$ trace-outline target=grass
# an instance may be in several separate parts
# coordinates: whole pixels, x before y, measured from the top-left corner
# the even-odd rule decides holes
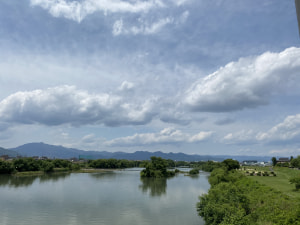
[[[274,189],[282,192],[291,197],[300,199],[300,191],[296,191],[295,189],[295,185],[294,184],[290,184],[289,179],[297,175],[300,176],[300,170],[290,169],[291,168],[278,167],[274,167],[273,169],[277,176],[276,177],[270,176],[249,176],[249,178]],[[270,171],[270,167],[265,167],[259,168],[261,167],[256,167],[257,171]]]

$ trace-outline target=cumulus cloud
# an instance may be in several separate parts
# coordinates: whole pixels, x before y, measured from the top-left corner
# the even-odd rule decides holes
[[[212,133],[211,131],[203,131],[193,135],[185,133],[179,130],[172,128],[166,128],[157,133],[152,133],[134,134],[136,135],[126,137],[118,138],[108,141],[105,142],[105,145],[110,146],[140,146],[144,145],[163,144],[183,143],[187,143],[200,142],[206,140],[211,137]]]
[[[255,132],[252,130],[241,130],[241,131],[233,133],[229,133],[223,137],[223,141],[227,144],[252,144],[256,142],[255,137]]]
[[[39,6],[49,11],[50,14],[55,17],[63,17],[79,22],[81,22],[85,17],[98,11],[101,11],[105,13],[138,13],[147,12],[152,9],[164,7],[164,4],[159,0],[153,0],[143,1],[137,0],[133,1],[111,0],[87,0],[79,1],[57,0],[31,0],[31,6]]]
[[[104,124],[108,126],[134,125],[145,124],[150,122],[155,114],[153,111],[153,100],[147,100],[142,103],[136,103],[127,101],[120,96],[109,94],[90,94],[83,90],[79,90],[73,86],[60,86],[58,87],[50,88],[43,90],[37,90],[29,92],[18,92],[6,98],[0,102],[0,123],[34,124],[54,125],[69,124],[76,126],[88,124]]]
[[[279,53],[275,53],[267,52],[259,56],[255,57],[242,58],[238,61],[229,63],[215,72],[195,82],[186,92],[183,100],[188,107],[193,111],[218,112],[226,112],[245,109],[243,108],[253,108],[262,105],[268,104],[270,96],[289,86],[299,82],[300,60],[300,48],[291,47]]]
[[[300,114],[295,114],[297,115],[292,115],[285,118],[283,122],[278,124],[274,126],[266,132],[256,132],[252,130],[242,130],[238,132],[233,133],[229,133],[223,137],[223,141],[228,144],[247,144],[262,143],[269,144],[276,143],[287,144],[296,143],[300,142]]]
[[[260,133],[256,136],[257,140],[262,141],[288,142],[293,141],[299,142],[300,138],[300,114],[296,114],[298,115],[293,115],[286,117],[284,121],[271,128],[271,129],[266,132],[262,132]]]

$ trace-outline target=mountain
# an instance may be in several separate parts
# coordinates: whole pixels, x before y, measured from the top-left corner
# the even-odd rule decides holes
[[[16,152],[11,150],[5,149],[1,147],[0,148],[0,156],[5,155],[7,155],[11,157],[15,157],[19,154]]]
[[[155,152],[139,151],[132,153],[121,152],[93,151],[88,151],[80,150],[72,148],[67,148],[62,146],[58,146],[41,143],[29,143],[9,150],[12,150],[23,156],[31,157],[34,156],[45,156],[49,158],[57,158],[68,159],[73,157],[77,158],[79,157],[89,159],[97,159],[102,158],[106,159],[111,158],[119,159],[138,160],[149,160],[151,156],[161,157],[165,159],[169,159],[179,161],[208,161],[206,160],[222,161],[225,159],[230,158],[235,159],[239,161],[247,160],[270,161],[271,157],[243,156],[234,156],[224,155],[220,156],[202,155],[190,155],[182,153],[164,153],[159,151]]]

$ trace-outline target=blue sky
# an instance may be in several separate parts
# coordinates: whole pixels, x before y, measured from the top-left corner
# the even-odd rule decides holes
[[[41,142],[86,150],[134,152],[138,150],[188,153],[195,154],[266,155],[279,156],[300,155],[300,44],[294,0],[243,0],[95,0],[32,0],[14,1],[0,0],[0,146],[9,148],[30,142]]]

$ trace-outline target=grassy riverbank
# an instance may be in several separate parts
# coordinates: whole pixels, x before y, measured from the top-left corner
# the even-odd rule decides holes
[[[199,213],[205,220],[207,225],[215,225],[219,224],[228,225],[272,225],[300,225],[300,209],[299,192],[295,191],[295,187],[289,183],[288,179],[300,171],[286,168],[274,168],[275,176],[255,176],[246,175],[246,170],[233,170],[229,171],[223,168],[218,168],[213,171],[209,179],[211,187],[208,193],[200,197],[200,201],[197,206]],[[273,172],[270,168],[256,168],[257,172],[264,172],[266,171]],[[248,168],[254,170],[255,168]]]
[[[268,172],[273,171],[277,175],[275,176],[249,176],[249,178],[260,183],[270,187],[278,191],[280,191],[289,196],[295,198],[299,198],[300,200],[300,191],[296,191],[295,189],[295,185],[290,183],[289,179],[296,176],[300,176],[300,170],[282,167],[248,167],[248,169],[253,169],[256,171],[264,171]]]

